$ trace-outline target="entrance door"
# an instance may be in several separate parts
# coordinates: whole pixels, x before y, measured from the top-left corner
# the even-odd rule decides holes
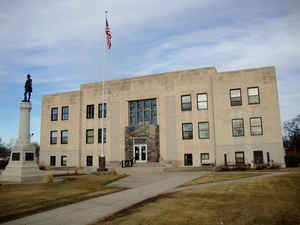
[[[263,164],[264,163],[263,156],[263,151],[256,151],[252,152],[254,153],[254,163],[257,164]]]
[[[139,145],[134,145],[134,147],[133,156],[136,162],[147,162],[147,145],[145,144],[137,144]]]

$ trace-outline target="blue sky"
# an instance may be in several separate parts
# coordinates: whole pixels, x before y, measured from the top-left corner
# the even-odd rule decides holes
[[[101,69],[103,60],[104,32],[105,27],[104,13],[106,8],[109,12],[109,20],[112,36],[112,48],[109,52],[107,70],[105,76],[107,80],[200,67],[215,66],[218,71],[236,70],[248,68],[274,65],[277,71],[281,116],[282,121],[290,119],[300,113],[300,12],[300,0],[253,0],[249,1],[233,0],[153,0],[149,1],[135,0],[58,0],[41,1],[37,0],[0,0],[0,7],[0,119],[0,136],[7,142],[18,135],[19,103],[23,97],[25,78],[28,73],[32,74],[33,83],[31,123],[31,131],[35,134],[31,140],[39,142],[41,103],[42,96],[46,94],[80,89],[80,83],[92,82],[101,80]]]

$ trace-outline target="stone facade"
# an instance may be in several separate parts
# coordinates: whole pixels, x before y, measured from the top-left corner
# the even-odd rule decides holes
[[[244,162],[253,165],[257,160],[254,156],[259,151],[264,163],[276,162],[284,166],[284,154],[282,139],[276,76],[275,67],[269,67],[223,72],[217,72],[215,67],[204,68],[187,70],[108,81],[105,81],[105,100],[107,113],[105,117],[99,117],[100,106],[102,97],[102,82],[89,83],[80,85],[80,90],[43,96],[42,103],[41,128],[41,145],[40,162],[49,165],[52,157],[52,166],[98,167],[98,159],[102,145],[98,141],[98,131],[103,120],[107,140],[104,144],[104,152],[108,165],[113,162],[119,162],[130,157],[133,150],[131,137],[140,137],[147,133],[147,150],[148,162],[153,161],[168,162],[175,166],[200,166],[204,164],[223,165],[226,159],[228,163],[235,163],[243,157]],[[155,108],[156,116],[155,120],[150,127],[132,127],[130,117],[130,102],[152,100],[153,98],[156,102]],[[207,124],[204,138],[200,136],[199,126]],[[64,106],[68,108],[68,118],[64,120],[62,116]],[[189,95],[189,108],[185,110],[183,101]],[[260,134],[253,134],[260,120]],[[53,109],[57,109],[57,118],[51,119]],[[189,133],[183,133],[183,126],[189,125]],[[57,141],[50,143],[50,134]],[[67,138],[67,143],[63,143],[63,133]],[[146,111],[141,111],[143,117],[148,115]],[[254,104],[251,102],[253,98],[259,101]],[[258,96],[252,96],[254,88]],[[240,104],[233,103],[238,97]],[[201,99],[201,94],[206,96],[206,100]],[[201,104],[206,104],[206,109],[201,108]],[[238,90],[239,95],[237,98],[235,90]],[[234,127],[237,121],[240,127]],[[234,135],[239,130],[240,134]],[[67,163],[61,163],[64,159]],[[185,139],[184,135],[189,135]]]
[[[145,139],[145,142],[137,142],[143,144],[147,144],[148,156],[148,162],[159,162],[160,157],[159,144],[159,126],[157,125],[148,125],[146,126],[130,126],[125,128],[125,159],[128,160],[132,158],[133,158],[134,152],[133,153],[135,141],[136,138]]]

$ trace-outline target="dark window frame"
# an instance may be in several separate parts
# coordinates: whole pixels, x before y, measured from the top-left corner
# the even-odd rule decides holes
[[[245,164],[245,155],[244,151],[237,151],[239,152],[235,152],[235,163],[238,164]],[[239,154],[242,153],[243,154],[243,158],[241,159],[244,159],[240,162],[239,162],[236,160],[241,158],[237,158],[237,154]]]
[[[88,166],[92,167],[93,165],[93,156],[91,155],[87,155],[86,158],[86,166]]]
[[[262,121],[263,123],[262,118],[263,117],[251,117],[249,118],[250,128],[250,135],[253,136],[262,136],[263,134],[263,126]],[[261,133],[259,134],[253,134],[252,128],[257,126],[253,126],[251,123],[251,119],[260,119],[260,123]]]
[[[202,164],[206,164],[202,162],[205,160],[209,160],[210,159],[209,154],[210,153],[200,153],[200,163]],[[208,156],[208,159],[202,159],[202,156]]]
[[[157,124],[157,101],[156,97],[151,99],[144,99],[140,100],[128,101],[128,122],[130,126],[140,126],[152,124]],[[145,120],[145,117],[147,111],[149,115],[149,120]],[[149,101],[150,104],[149,107],[145,107],[145,102]],[[131,110],[131,105],[135,106],[132,109],[134,110]],[[141,115],[141,117],[138,116]],[[141,107],[138,106],[140,105]]]
[[[191,94],[187,94],[187,95],[181,95],[181,111],[192,111],[192,98]],[[183,97],[187,97],[188,95],[190,97],[190,102],[188,103],[183,103]],[[190,107],[185,109],[183,106],[183,104],[187,104],[191,106]]]
[[[61,167],[67,167],[67,155],[61,155]],[[66,160],[63,160],[64,159]]]
[[[192,140],[193,138],[193,123],[186,123],[182,123],[182,139],[185,140]],[[192,128],[192,130],[190,131],[185,131],[184,129],[184,125],[186,124],[190,124]],[[184,133],[187,133],[185,132],[190,132],[191,134],[191,138],[189,138],[185,137]]]
[[[50,156],[50,161],[49,165],[52,166],[56,166],[56,156]],[[54,159],[54,160],[53,161],[53,159]]]
[[[193,166],[193,154],[191,153],[185,153],[184,156],[184,166]],[[190,158],[187,156],[192,156]]]
[[[52,107],[51,110],[51,121],[58,121],[58,107]],[[55,114],[53,111],[55,110],[57,110]]]
[[[68,130],[61,130],[61,144],[68,144],[68,137],[69,133]],[[65,136],[63,136],[63,132],[64,134],[66,132],[67,135]]]
[[[102,128],[99,128],[98,131],[98,143],[101,143],[102,145]],[[103,138],[104,144],[107,143],[107,129],[105,128],[103,128],[104,137]]]
[[[69,120],[69,106],[63,106],[61,110],[61,120]],[[64,109],[67,109],[67,112],[64,112]],[[66,119],[65,117],[66,115]]]
[[[94,119],[94,107],[95,109],[94,104],[90,104],[86,106],[86,119]]]
[[[249,87],[247,88],[248,102],[249,105],[256,104],[260,104],[260,94],[259,87],[257,86],[255,87]],[[258,92],[258,95],[249,95],[249,89],[255,89],[253,88],[257,88]],[[252,103],[250,101],[250,96],[258,96],[258,102]]]
[[[235,118],[237,119],[232,119],[232,136],[235,137],[241,137],[245,136],[244,121],[244,119],[242,118]],[[241,135],[234,135],[234,128],[233,121],[235,120],[242,120],[242,122],[243,134]]]
[[[262,150],[257,150],[253,151],[253,160],[254,164],[263,164],[264,162],[264,155]],[[261,152],[261,158],[257,158],[259,152],[260,154]]]
[[[207,121],[202,121],[204,122],[198,122],[198,138],[201,139],[210,139],[210,135],[209,122]],[[201,137],[200,132],[201,134],[200,129],[200,124],[202,123],[203,124],[207,124],[208,137]]]
[[[34,153],[32,152],[25,152],[25,161],[34,161]]]
[[[86,144],[94,144],[94,129],[86,129]],[[93,131],[91,133],[92,135],[89,134],[89,131]],[[89,141],[91,138],[92,141],[91,142]]]
[[[234,89],[230,89],[229,93],[230,97],[230,105],[233,106],[241,106],[242,104],[242,93],[241,88],[232,88]],[[233,98],[231,94],[231,91],[236,91],[234,90],[239,90],[240,92],[240,104],[231,104],[233,103],[232,98]]]
[[[197,108],[199,111],[202,110],[208,110],[208,93],[198,93],[197,96]],[[201,95],[206,95],[206,101],[200,101],[198,100],[198,96],[200,96]],[[206,108],[199,108],[199,103],[201,103],[202,102],[206,102]]]
[[[50,131],[50,143],[51,145],[56,144],[57,144],[57,140],[58,136],[57,138],[58,134],[58,131],[56,130],[52,130],[54,131]],[[56,133],[56,135],[55,139],[54,138],[53,140],[52,134],[55,133]],[[52,141],[55,140],[55,141],[56,142]]]
[[[107,116],[107,103],[99,103],[98,106],[98,118],[106,118]]]

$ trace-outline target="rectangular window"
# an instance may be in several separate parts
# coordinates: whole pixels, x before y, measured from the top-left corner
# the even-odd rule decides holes
[[[233,119],[232,122],[232,135],[235,137],[240,136],[244,136],[244,126],[243,119]]]
[[[89,166],[93,166],[93,156],[87,156],[86,161],[86,165]]]
[[[227,165],[227,155],[228,154],[224,153],[224,165]]]
[[[68,130],[62,130],[61,133],[61,144],[68,144]]]
[[[61,115],[62,120],[68,120],[69,118],[69,107],[68,106],[64,106],[63,108],[62,106],[62,117]]]
[[[230,96],[231,106],[235,106],[242,105],[242,102],[241,89],[230,89]]]
[[[245,163],[244,156],[244,152],[235,152],[235,158],[236,164],[244,164]]]
[[[50,144],[57,144],[57,131],[50,131]]]
[[[191,95],[184,95],[182,96],[181,97],[181,110],[184,111],[191,111],[192,109]]]
[[[192,154],[184,154],[184,165],[187,166],[192,166],[193,165],[193,161]]]
[[[34,153],[30,152],[26,152],[25,155],[25,161],[33,161],[34,159]]]
[[[93,119],[94,117],[94,105],[93,104],[91,105],[87,105],[86,114],[86,118],[89,119]]]
[[[129,103],[129,121],[130,125],[141,125],[156,124],[157,122],[157,116],[156,99],[147,99],[149,100],[145,100],[131,101]]]
[[[200,153],[200,156],[201,164],[209,164],[209,153]]]
[[[94,129],[86,129],[86,144],[93,144],[94,142]]]
[[[209,123],[207,122],[199,122],[198,124],[198,128],[199,138],[202,139],[208,139],[209,137]]]
[[[12,155],[12,161],[20,161],[20,153],[18,152],[13,152]]]
[[[98,118],[106,118],[107,112],[107,108],[106,103],[102,104],[102,103],[98,105]]]
[[[51,109],[51,121],[57,121],[58,119],[58,108],[56,107],[52,108]]]
[[[50,156],[50,166],[56,166],[56,156]]]
[[[270,160],[270,154],[271,153],[267,152],[267,161],[269,164]]]
[[[251,87],[253,88],[248,88],[248,104],[258,104],[260,103],[259,88],[257,87]]]
[[[102,128],[101,128],[99,129],[98,130],[98,143],[102,143]],[[103,140],[104,138],[104,143],[106,143],[106,128],[103,128],[104,130],[103,134],[104,132]]]
[[[256,117],[254,118],[250,118],[250,130],[251,136],[258,136],[263,135],[262,120],[262,118],[260,117]]]
[[[198,110],[204,110],[208,109],[208,94],[206,93],[200,93],[202,94],[198,94],[197,97],[197,104]]]
[[[182,138],[185,139],[193,139],[193,127],[192,123],[183,123],[182,126]]]
[[[264,163],[263,156],[263,151],[253,151],[254,157],[254,164],[263,164]]]
[[[61,158],[61,165],[62,167],[66,167],[67,165],[67,156],[66,155],[62,155]]]

